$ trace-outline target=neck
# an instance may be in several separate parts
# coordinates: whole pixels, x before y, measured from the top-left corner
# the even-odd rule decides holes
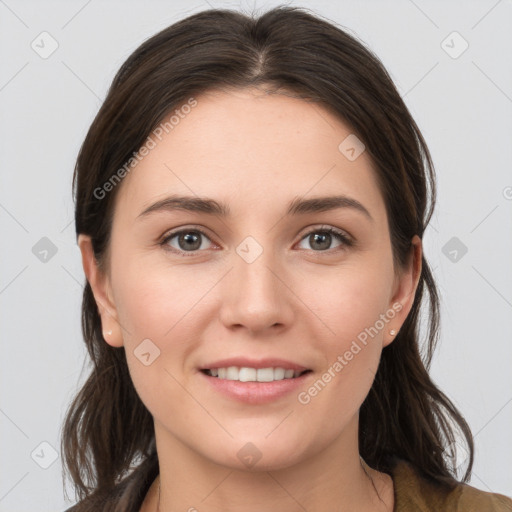
[[[312,512],[346,512],[356,510],[362,512],[393,511],[393,491],[391,478],[368,467],[359,455],[357,447],[357,420],[354,425],[349,425],[342,435],[318,453],[299,461],[290,467],[246,470],[220,465],[205,459],[155,424],[155,430],[160,473],[152,488],[154,497],[143,512],[172,512],[180,510],[195,512],[232,512],[236,511],[253,512],[278,509],[282,512],[291,512],[300,509]]]

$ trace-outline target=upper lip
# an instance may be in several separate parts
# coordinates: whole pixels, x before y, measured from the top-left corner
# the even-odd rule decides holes
[[[279,367],[285,369],[285,370],[290,369],[297,371],[303,371],[308,370],[308,368],[293,362],[277,358],[249,359],[245,357],[233,357],[232,358],[219,360],[204,365],[199,369],[202,370],[232,367],[232,366],[254,368],[258,369],[265,368],[274,368]]]

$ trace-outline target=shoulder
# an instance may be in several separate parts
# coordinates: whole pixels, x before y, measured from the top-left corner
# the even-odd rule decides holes
[[[445,512],[512,512],[512,499],[501,494],[486,492],[466,484],[460,483],[449,489],[427,479],[421,476],[417,470],[408,462],[401,460],[396,463],[392,471],[395,499],[395,512],[405,512],[421,510],[423,512],[437,512],[441,510]]]
[[[504,495],[490,492],[486,492],[465,484],[460,484],[460,490],[457,510],[463,512],[467,511],[470,512],[512,512],[512,499]]]

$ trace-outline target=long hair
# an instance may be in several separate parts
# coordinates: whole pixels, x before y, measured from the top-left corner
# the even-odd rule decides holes
[[[108,249],[115,199],[122,182],[107,194],[100,188],[122,168],[168,114],[192,97],[211,90],[263,86],[276,92],[288,92],[329,110],[350,127],[365,146],[376,168],[378,183],[386,204],[395,268],[406,263],[414,234],[422,238],[435,204],[435,173],[427,145],[390,77],[378,58],[362,43],[337,25],[303,8],[279,6],[257,17],[234,11],[214,9],[200,12],[177,22],[144,42],[125,62],[116,75],[105,100],[91,126],[78,155],[73,180],[76,234],[91,235],[95,256],[100,268],[108,267]],[[384,349],[374,382],[359,412],[359,451],[367,463],[379,471],[389,472],[397,458],[410,462],[426,478],[449,487],[457,483],[455,440],[459,430],[466,442],[469,455],[464,482],[469,480],[473,462],[473,441],[469,426],[449,398],[431,381],[428,371],[438,337],[439,299],[431,270],[423,255],[421,274],[412,309],[395,340]],[[74,484],[78,499],[108,494],[138,464],[155,457],[153,419],[135,391],[129,373],[124,348],[112,348],[103,340],[100,317],[89,283],[85,285],[82,308],[82,332],[93,366],[89,377],[66,411],[61,448],[64,464]],[[420,333],[421,312],[425,314],[428,329]]]

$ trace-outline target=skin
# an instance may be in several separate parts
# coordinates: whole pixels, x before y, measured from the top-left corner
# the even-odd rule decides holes
[[[284,94],[267,94],[260,89],[211,91],[196,98],[198,103],[122,181],[116,202],[108,264],[103,272],[95,263],[89,236],[79,235],[83,266],[98,305],[107,343],[115,347],[125,347],[130,373],[138,394],[154,418],[161,483],[160,511],[254,511],[269,510],[348,511],[393,510],[393,485],[390,476],[361,466],[358,449],[358,411],[372,384],[383,348],[395,339],[388,331],[399,330],[412,306],[420,272],[421,242],[416,236],[407,267],[395,269],[384,202],[369,155],[365,152],[352,162],[337,147],[352,132],[345,123],[318,105]],[[290,360],[313,370],[299,391],[306,390],[349,348],[358,335],[398,303],[403,307],[308,404],[300,404],[295,391],[266,405],[244,404],[219,394],[197,373],[200,364],[231,356],[278,357]],[[180,210],[160,212],[138,218],[143,209],[171,194],[209,197],[226,203],[234,214],[228,218]],[[347,195],[363,204],[372,219],[352,207],[285,217],[290,200],[335,194]],[[192,256],[183,256],[157,243],[176,228],[202,229],[207,235]],[[355,243],[348,247],[334,237],[322,251],[309,234],[332,226],[349,235]],[[264,252],[250,264],[236,253],[236,248],[247,236],[253,236]],[[133,352],[147,337],[162,351],[150,366],[144,366]],[[257,446],[262,458],[250,469],[236,455],[248,441]],[[141,511],[156,511],[158,477],[148,493]],[[187,251],[176,235],[166,246]]]

